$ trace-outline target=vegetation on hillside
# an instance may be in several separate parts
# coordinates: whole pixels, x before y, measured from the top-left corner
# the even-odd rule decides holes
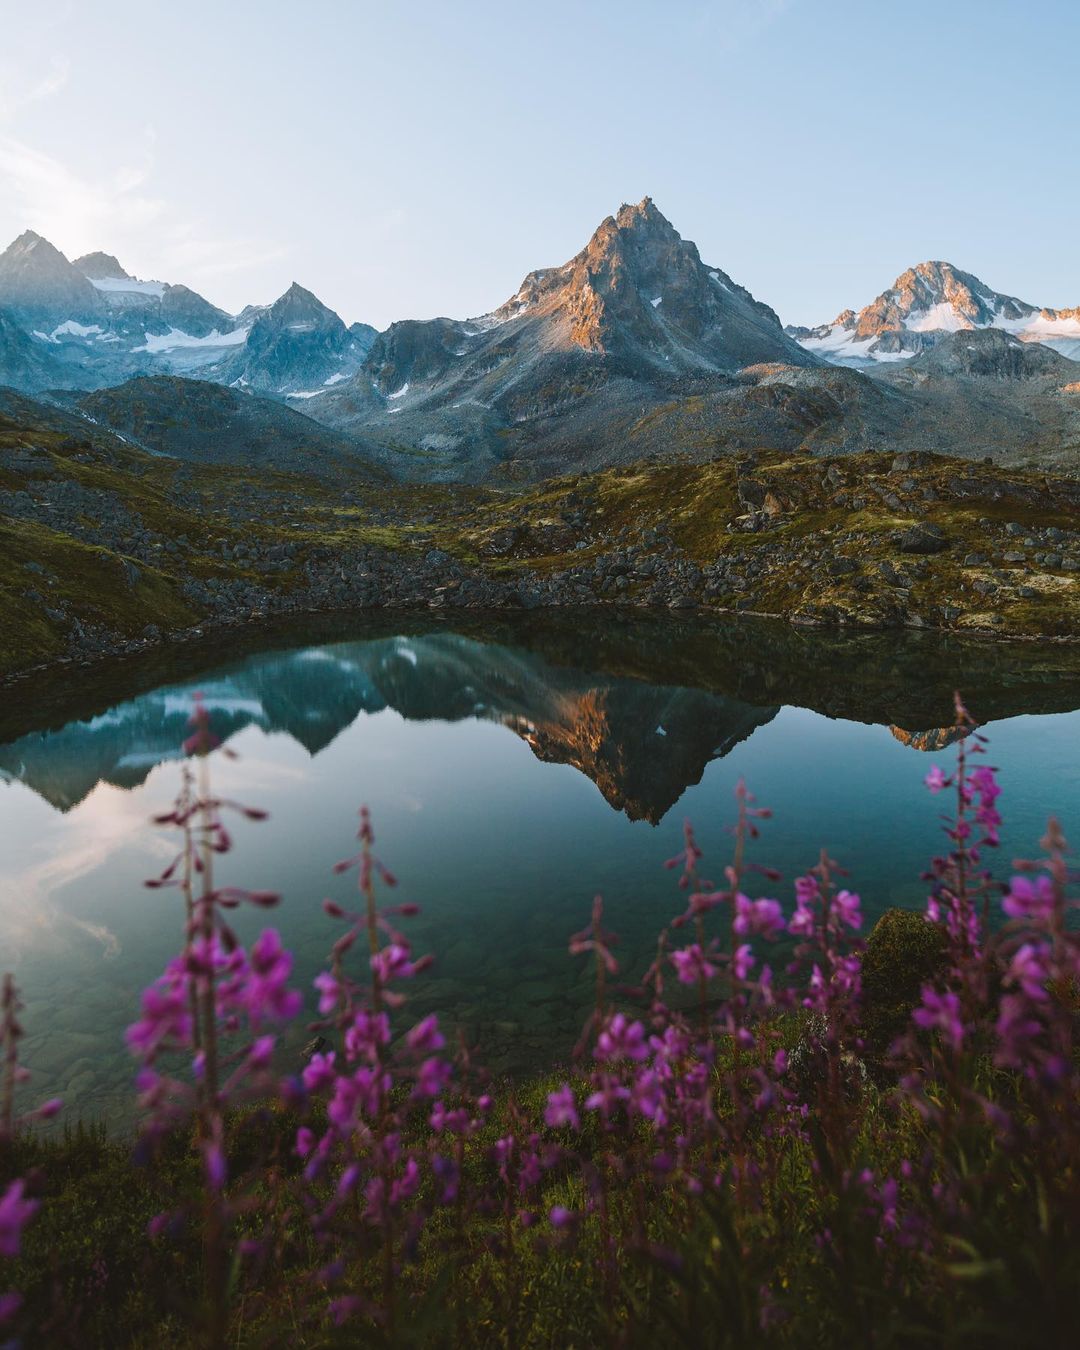
[[[145,452],[100,429],[71,434],[78,420],[56,409],[44,423],[26,413],[0,417],[0,676],[64,659],[86,660],[152,645],[200,627],[258,622],[275,615],[380,607],[485,609],[614,605],[773,615],[801,623],[854,627],[920,627],[1008,636],[1069,638],[1080,632],[1080,484],[1039,474],[925,455],[853,454],[831,458],[763,452],[702,462],[654,461],[512,489],[379,483],[362,464],[333,480],[263,468],[193,464]]]

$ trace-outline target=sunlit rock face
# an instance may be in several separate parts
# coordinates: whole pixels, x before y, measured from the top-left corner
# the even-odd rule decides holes
[[[785,334],[776,313],[720,269],[703,262],[695,244],[682,238],[649,197],[603,220],[584,248],[564,265],[530,271],[514,295],[492,312],[470,319],[404,320],[378,336],[360,374],[311,404],[310,414],[334,426],[363,429],[424,450],[423,472],[432,476],[484,477],[512,454],[527,474],[539,454],[577,465],[586,453],[606,463],[618,458],[626,427],[655,404],[669,405],[710,392],[719,399],[704,417],[709,425],[745,421],[745,384],[736,377],[743,368],[770,363],[794,370],[821,364]]]
[[[911,732],[892,724],[889,729],[894,738],[909,747],[923,751],[932,752],[943,750],[963,739],[967,732],[964,728],[956,727],[935,728],[924,731]]]
[[[808,351],[827,360],[843,364],[887,364],[916,357],[953,333],[992,329],[1024,342],[1045,344],[1071,360],[1080,357],[1080,308],[1045,308],[992,289],[977,277],[942,260],[923,261],[899,275],[890,287],[859,311],[844,309],[833,322],[811,328],[790,326],[785,330]]]

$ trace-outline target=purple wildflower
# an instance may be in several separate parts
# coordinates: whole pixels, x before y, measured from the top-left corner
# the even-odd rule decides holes
[[[923,1029],[938,1029],[954,1050],[960,1050],[965,1034],[965,1030],[961,1015],[959,996],[950,991],[940,992],[928,985],[922,988],[922,1003],[912,1014],[914,1022]]]
[[[436,1057],[432,1057],[423,1061],[418,1070],[414,1092],[415,1096],[434,1098],[442,1093],[452,1076],[452,1068],[449,1063]]]
[[[1023,876],[1014,876],[1011,880],[1008,892],[1002,902],[1003,909],[1011,918],[1023,920],[1037,924],[1046,924],[1053,914],[1055,901],[1053,882],[1049,876],[1039,875],[1033,879]]]
[[[771,940],[777,937],[784,929],[784,919],[781,905],[777,900],[764,898],[752,900],[740,892],[735,895],[736,916],[734,922],[734,931],[741,936],[761,935]]]
[[[684,948],[673,951],[670,958],[675,967],[678,980],[684,984],[691,985],[711,978],[717,974],[717,967],[707,960],[700,944],[694,943]]]
[[[24,1199],[25,1183],[22,1179],[15,1179],[8,1187],[5,1193],[0,1198],[0,1254],[12,1258],[19,1254],[22,1232],[25,1226],[40,1207],[40,1201]]]
[[[561,1087],[548,1095],[544,1116],[546,1124],[553,1128],[568,1126],[575,1130],[581,1127],[573,1092],[569,1085],[564,1083]]]
[[[940,766],[935,764],[931,767],[924,780],[926,786],[932,793],[936,794],[950,785],[951,779],[945,775]]]
[[[640,1061],[649,1057],[644,1028],[641,1022],[630,1023],[623,1013],[615,1013],[597,1038],[594,1054],[597,1059],[603,1061],[614,1061],[625,1059]]]
[[[274,929],[266,929],[260,935],[250,950],[250,970],[244,1002],[250,1019],[256,1026],[265,1016],[280,1020],[288,1020],[296,1016],[301,1007],[301,997],[298,991],[286,989],[293,962],[292,954],[283,947],[279,933]]]
[[[429,1054],[445,1047],[445,1039],[439,1030],[437,1016],[433,1014],[423,1019],[410,1030],[406,1038],[409,1049],[413,1052],[419,1054]]]

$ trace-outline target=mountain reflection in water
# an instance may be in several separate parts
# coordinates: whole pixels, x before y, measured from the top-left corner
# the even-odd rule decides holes
[[[405,1018],[438,1012],[454,1036],[460,1030],[494,1072],[523,1071],[569,1054],[592,996],[587,970],[567,955],[567,937],[585,923],[593,895],[601,890],[626,979],[638,978],[654,955],[657,933],[685,903],[661,861],[678,850],[683,815],[693,818],[710,876],[719,876],[731,843],[724,833],[739,776],[774,813],[752,855],[784,873],[773,892],[790,901],[791,881],[825,846],[848,870],[870,921],[890,904],[923,905],[925,861],[940,848],[940,806],[921,785],[930,762],[951,763],[953,691],[958,688],[991,737],[992,762],[1000,766],[1006,827],[995,868],[1033,852],[1052,809],[1072,837],[1080,832],[1080,655],[1066,647],[980,645],[928,635],[821,634],[766,623],[527,614],[448,626],[396,614],[382,624],[339,620],[173,648],[98,670],[71,668],[6,689],[0,710],[0,969],[14,968],[26,995],[24,1048],[36,1097],[63,1096],[71,1118],[100,1116],[124,1127],[132,1118],[131,1064],[122,1041],[140,994],[178,947],[182,925],[176,893],[142,887],[171,858],[174,840],[147,824],[176,794],[178,757],[195,691],[203,691],[217,735],[237,747],[239,759],[216,758],[212,776],[218,792],[268,810],[269,824],[236,823],[236,850],[218,862],[222,883],[275,889],[285,898],[269,918],[296,956],[295,985],[307,992],[338,932],[320,905],[326,895],[346,905],[356,880],[332,875],[332,862],[349,851],[360,803],[372,807],[380,851],[401,879],[401,896],[422,906],[409,932],[436,965],[412,990]],[[238,912],[239,934],[247,941],[269,916]],[[285,1045],[295,1057],[308,1035],[303,1017]]]
[[[74,718],[58,729],[31,729],[0,746],[0,775],[22,781],[60,810],[69,810],[101,781],[129,789],[142,783],[155,765],[178,757],[195,691],[200,691],[223,742],[250,725],[289,735],[315,757],[362,714],[392,709],[409,721],[479,719],[503,725],[526,741],[541,761],[571,764],[595,783],[612,808],[657,824],[707,767],[776,716],[782,705],[804,706],[831,716],[888,725],[898,740],[917,749],[941,750],[953,743],[952,690],[958,687],[980,721],[1080,707],[1080,656],[1072,648],[1001,648],[892,635],[837,637],[750,623],[687,628],[642,621],[583,632],[569,623],[548,619],[501,626],[504,642],[439,629],[258,653],[108,706],[85,719]]]

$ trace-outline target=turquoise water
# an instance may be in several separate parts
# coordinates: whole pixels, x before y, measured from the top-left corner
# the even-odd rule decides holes
[[[785,873],[773,892],[789,900],[792,875],[813,863],[822,844],[846,867],[870,917],[891,905],[922,906],[921,872],[940,841],[939,805],[921,785],[932,762],[951,763],[954,750],[919,750],[903,740],[947,726],[952,678],[959,672],[974,713],[989,718],[990,762],[1000,767],[1007,825],[998,865],[1033,851],[1051,810],[1080,839],[1080,680],[1071,654],[941,647],[924,638],[843,641],[746,626],[711,629],[524,621],[470,630],[361,631],[347,641],[285,634],[264,649],[185,653],[183,673],[135,663],[94,681],[74,674],[8,699],[0,725],[0,965],[17,973],[27,1004],[25,1054],[37,1095],[64,1095],[71,1114],[128,1120],[131,1070],[120,1040],[143,988],[180,942],[179,896],[141,886],[171,855],[168,835],[147,822],[177,791],[177,751],[194,690],[203,690],[217,729],[238,758],[216,757],[212,772],[219,791],[271,812],[266,824],[238,823],[223,879],[282,892],[283,903],[271,917],[296,953],[298,984],[309,987],[338,929],[320,910],[324,896],[348,899],[350,881],[332,875],[333,862],[352,852],[358,805],[371,806],[381,855],[400,878],[400,896],[424,907],[410,928],[418,951],[433,951],[437,964],[415,988],[411,1014],[439,1010],[497,1071],[523,1069],[568,1054],[589,998],[589,975],[565,948],[600,891],[628,979],[648,965],[659,929],[680,909],[680,895],[662,860],[679,850],[683,818],[693,819],[711,872],[718,877],[729,849],[734,787],[741,776],[774,813],[752,855]],[[240,924],[247,933],[268,919],[261,914]]]

